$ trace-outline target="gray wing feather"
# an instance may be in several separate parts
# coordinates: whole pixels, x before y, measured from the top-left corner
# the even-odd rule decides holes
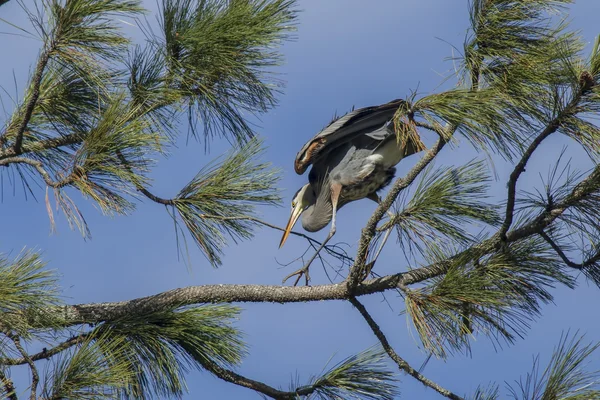
[[[382,105],[362,108],[351,112],[334,121],[306,143],[298,153],[296,159],[300,159],[309,146],[316,140],[326,137],[326,146],[318,153],[323,154],[329,153],[332,149],[350,141],[356,137],[362,135],[366,135],[375,140],[382,140],[389,136],[390,132],[388,128],[388,124],[396,112],[398,108],[404,101],[397,99]]]

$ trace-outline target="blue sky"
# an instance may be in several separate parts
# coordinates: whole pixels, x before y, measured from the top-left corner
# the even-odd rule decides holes
[[[454,65],[444,59],[452,54],[450,43],[461,49],[468,23],[467,0],[409,0],[301,0],[297,39],[284,45],[285,64],[278,71],[287,84],[278,107],[261,119],[259,132],[268,148],[265,158],[284,171],[280,184],[286,200],[282,207],[260,209],[264,220],[283,226],[287,220],[291,197],[308,177],[294,174],[292,163],[298,149],[331,119],[331,115],[405,96],[416,89],[425,94],[435,90]],[[51,235],[42,189],[36,190],[37,201],[25,198],[19,186],[14,196],[4,173],[4,193],[0,209],[0,252],[16,252],[24,246],[40,248],[50,267],[59,271],[66,301],[74,303],[126,300],[184,286],[220,283],[277,284],[298,264],[282,269],[279,264],[293,260],[305,250],[305,242],[292,236],[282,250],[278,249],[280,233],[262,228],[253,241],[230,246],[220,269],[213,269],[197,249],[191,248],[192,263],[191,270],[178,260],[172,222],[163,208],[149,202],[141,203],[131,217],[103,217],[90,203],[78,202],[89,223],[94,239],[84,242],[77,231],[70,231],[64,218],[58,218],[58,233]],[[349,302],[326,302],[307,304],[246,304],[239,325],[251,349],[238,372],[274,386],[286,387],[297,373],[302,382],[321,370],[333,354],[335,363],[376,343],[376,339]],[[556,305],[548,305],[525,338],[497,353],[486,338],[479,336],[473,344],[473,357],[456,356],[445,361],[431,360],[424,375],[458,394],[471,393],[479,383],[513,381],[530,369],[533,354],[541,353],[544,362],[564,329],[582,330],[589,340],[600,340],[596,316],[600,290],[581,280],[577,291],[555,289]],[[200,143],[182,141],[170,159],[161,161],[153,173],[154,192],[164,197],[173,196],[207,162],[227,150],[227,142],[213,142],[208,156]],[[399,354],[416,367],[426,358],[396,296],[389,294],[390,309],[379,294],[362,299]],[[12,96],[23,88],[40,43],[4,34],[0,38],[0,83]],[[189,399],[259,399],[255,392],[223,382],[202,371],[189,373]],[[349,244],[349,253],[355,252],[361,228],[376,206],[368,200],[345,206],[339,214],[337,240]],[[568,140],[559,136],[550,138],[534,156],[518,188],[530,190],[540,186],[539,173],[544,173]],[[598,32],[595,2],[582,0],[571,7],[572,26],[590,43]],[[379,274],[406,270],[408,264],[392,240],[377,265]],[[436,399],[440,396],[400,373],[402,399]],[[478,156],[465,142],[455,149],[445,149],[435,165],[455,165]],[[0,9],[0,18],[25,25],[25,16],[13,0]],[[511,166],[498,162],[498,180],[491,189],[491,194],[502,195]],[[568,152],[575,166],[588,169],[591,164],[573,143]],[[398,174],[404,174],[417,159],[417,155],[398,164]],[[328,282],[320,267],[312,270],[313,284]],[[12,108],[9,98],[2,94],[7,112]],[[313,236],[320,240],[327,234],[325,229]],[[147,1],[147,7],[155,8],[155,1]],[[17,376],[28,373],[24,366]],[[4,24],[0,31],[10,31]]]

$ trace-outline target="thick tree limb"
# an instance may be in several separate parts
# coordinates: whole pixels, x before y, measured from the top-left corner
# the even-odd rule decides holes
[[[358,301],[354,296],[348,299],[359,312],[365,320],[375,335],[381,343],[384,349],[401,370],[405,372],[426,386],[435,390],[442,395],[453,400],[464,400],[463,398],[442,387],[424,376],[412,367],[402,358],[398,355],[390,344],[378,325],[367,311],[363,304]]]
[[[449,267],[454,257],[461,257],[465,253],[461,253],[445,261],[432,264],[405,272],[365,281],[351,288],[347,281],[337,284],[308,287],[296,287],[257,285],[217,285],[195,286],[176,289],[150,296],[122,302],[72,305],[48,309],[44,311],[61,314],[66,326],[84,323],[95,323],[115,319],[130,314],[141,315],[193,304],[228,302],[270,302],[281,303],[332,300],[347,300],[351,297],[382,292],[417,283],[444,274]],[[513,242],[541,232],[573,204],[600,188],[600,167],[597,167],[588,177],[578,184],[566,198],[551,209],[545,211],[528,223],[507,233],[506,242]],[[503,242],[498,233],[467,251],[477,251],[486,254],[500,248]]]

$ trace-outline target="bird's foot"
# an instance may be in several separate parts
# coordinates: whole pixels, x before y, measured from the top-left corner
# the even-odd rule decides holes
[[[310,263],[309,263],[307,264],[301,268],[293,272],[288,275],[282,280],[282,284],[285,284],[287,280],[295,276],[296,278],[294,284],[296,287],[302,277],[304,276],[305,280],[305,285],[309,287],[310,277],[309,273]]]

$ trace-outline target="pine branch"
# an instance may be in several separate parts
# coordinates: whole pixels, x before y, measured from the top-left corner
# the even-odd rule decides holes
[[[72,173],[67,177],[57,181],[53,180],[40,161],[34,160],[29,158],[21,157],[11,157],[11,158],[0,159],[0,166],[7,166],[11,164],[24,164],[28,165],[32,167],[36,170],[47,185],[55,189],[59,189],[71,184],[76,178],[78,174]]]
[[[567,106],[559,112],[557,116],[550,121],[545,128],[532,142],[522,156],[519,162],[515,167],[511,174],[507,185],[508,189],[508,193],[505,219],[499,231],[499,234],[502,240],[506,240],[506,234],[512,225],[516,196],[516,187],[518,179],[525,170],[526,165],[530,158],[544,140],[559,129],[564,120],[570,118],[573,114],[577,112],[577,105],[581,100],[583,93],[584,87],[580,87],[579,90],[573,97]]]
[[[0,365],[9,366],[23,365],[29,362],[29,360],[33,361],[46,360],[59,353],[83,342],[89,337],[89,334],[82,334],[70,338],[55,346],[49,349],[44,349],[39,352],[34,354],[28,355],[28,358],[23,357],[19,358],[0,358]]]
[[[508,232],[507,232],[505,241],[497,234],[483,241],[462,253],[457,254],[456,257],[462,257],[469,252],[477,251],[481,254],[487,254],[499,249],[505,243],[511,243],[541,232],[548,227],[568,209],[600,189],[600,167],[596,167],[593,172],[573,188],[563,201],[555,203],[552,207],[544,211],[536,217],[524,223],[520,226]],[[403,285],[409,285],[424,281],[445,274],[451,265],[450,260],[417,268],[403,274],[399,282]]]
[[[208,361],[203,363],[203,367],[224,381],[254,390],[274,399],[281,400],[296,400],[300,395],[304,394],[308,395],[315,390],[303,392],[302,394],[294,392],[284,392],[258,381],[252,380],[234,372],[219,366],[216,364]]]
[[[44,150],[57,149],[61,147],[79,144],[84,140],[85,135],[78,133],[71,134],[45,139],[33,141],[29,141],[23,144],[19,153],[19,154],[12,148],[0,149],[0,160],[13,157],[31,152],[36,153],[44,151]]]
[[[600,258],[600,250],[597,250],[591,254],[588,255],[582,262],[578,263],[571,261],[560,246],[545,232],[541,230],[540,235],[552,248],[566,265],[571,268],[581,271],[591,280],[597,285],[600,285],[599,272],[598,273]],[[595,242],[594,246],[599,246]]]
[[[19,352],[26,361],[29,366],[31,372],[32,378],[30,389],[31,393],[30,396],[30,400],[37,400],[37,388],[40,379],[38,371],[36,366],[34,362],[23,347],[20,341],[20,337],[10,334],[12,335],[7,335],[12,341]]]
[[[538,399],[600,400],[600,371],[589,371],[585,369],[586,364],[600,347],[600,343],[583,344],[584,336],[572,336],[568,333],[561,335],[559,343],[555,348],[547,367],[540,373],[539,357],[535,357],[532,371],[518,381],[515,386],[508,385],[511,397],[515,399],[531,400]]]
[[[463,400],[463,398],[442,387],[424,376],[412,367],[394,351],[393,347],[390,344],[378,325],[367,311],[363,304],[358,301],[355,297],[350,297],[349,300],[352,305],[356,308],[365,320],[389,356],[398,366],[402,370],[426,386],[435,390],[443,396],[453,400]]]
[[[55,47],[55,43],[53,38],[39,57],[35,72],[32,78],[29,89],[29,98],[25,107],[24,113],[19,124],[16,132],[16,136],[13,148],[16,154],[20,154],[24,134],[26,130],[40,95],[40,87],[45,69],[52,53]],[[0,147],[3,147],[3,138],[0,138]]]

